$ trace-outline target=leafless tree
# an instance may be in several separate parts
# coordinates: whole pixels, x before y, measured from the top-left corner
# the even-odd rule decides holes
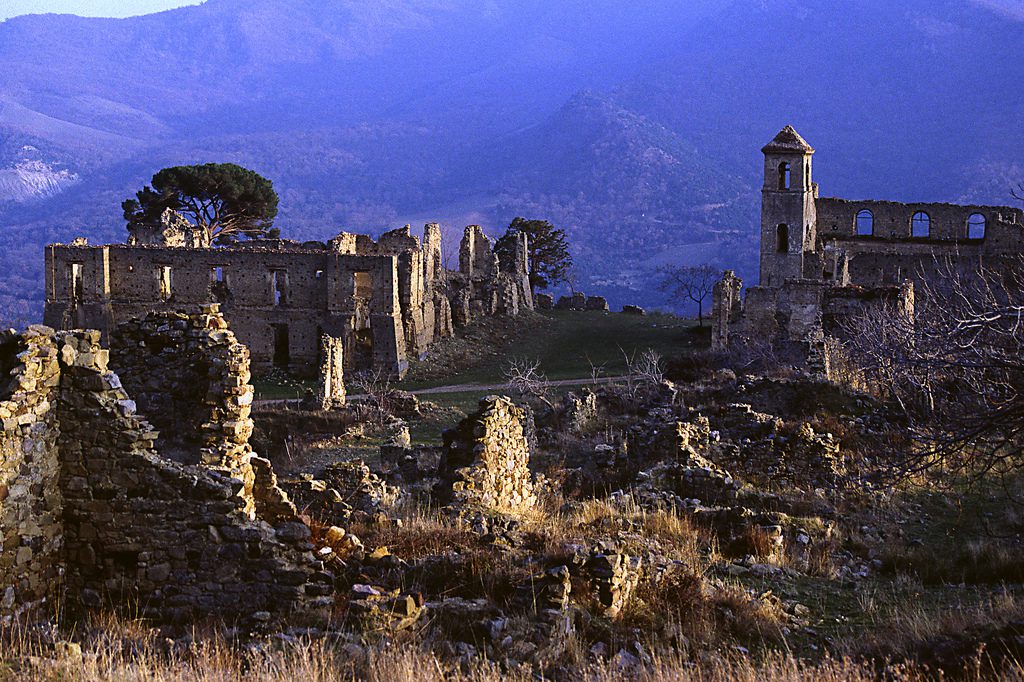
[[[1019,182],[1015,187],[1011,189],[1011,196],[1015,199],[1019,201],[1024,202],[1024,182]]]
[[[353,388],[364,396],[363,403],[372,410],[383,425],[391,411],[388,398],[392,391],[390,372],[379,368],[361,372],[353,377],[351,381]]]
[[[712,293],[714,285],[722,277],[722,272],[707,264],[696,266],[683,266],[673,265],[663,266],[658,269],[659,280],[658,289],[676,299],[686,299],[696,304],[698,308],[698,318],[699,326],[703,327],[703,305],[708,296]]]
[[[914,442],[913,447],[897,448],[890,460],[894,473],[905,474],[935,469],[976,480],[993,473],[1010,473],[1024,467],[1024,259],[1005,259],[998,268],[967,270],[948,261],[936,264],[935,272],[924,278],[916,293],[917,302],[913,316],[891,309],[875,308],[850,321],[844,335],[849,356],[865,377],[900,409]]]
[[[510,391],[524,397],[531,397],[538,400],[548,407],[553,409],[553,405],[547,396],[550,389],[550,381],[541,373],[539,361],[522,358],[511,360],[504,372],[506,384]]]
[[[652,349],[645,349],[639,353],[635,350],[629,353],[620,347],[627,369],[625,378],[627,392],[631,397],[635,397],[642,387],[658,384],[664,379],[663,363],[661,355]]]

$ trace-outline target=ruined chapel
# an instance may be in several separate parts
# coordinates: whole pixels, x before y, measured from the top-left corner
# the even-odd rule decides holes
[[[814,149],[789,125],[764,147],[759,284],[742,294],[742,282],[729,270],[713,292],[713,347],[720,351],[738,342],[769,341],[813,357],[823,335],[835,334],[841,321],[867,306],[886,305],[913,315],[915,283],[935,276],[944,261],[965,269],[997,265],[1000,259],[1015,258],[1024,252],[1024,211],[1010,207],[929,203],[904,203],[876,200],[855,201],[821,196],[811,173]]]

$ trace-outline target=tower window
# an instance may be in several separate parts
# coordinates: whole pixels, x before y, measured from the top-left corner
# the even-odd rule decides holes
[[[984,239],[987,225],[987,219],[983,214],[975,213],[968,218],[968,239]]]
[[[913,237],[929,237],[931,230],[931,218],[926,212],[918,212],[913,215],[911,223]]]
[[[782,162],[779,167],[779,190],[787,190],[791,189],[792,173],[791,164],[788,162]]]
[[[778,253],[787,253],[789,250],[789,234],[788,225],[784,224],[779,224],[777,228],[777,240],[776,249]]]
[[[224,268],[221,266],[216,266],[212,268],[211,274],[213,282],[221,283],[225,283],[225,277]]]
[[[869,210],[861,210],[856,217],[856,233],[860,236],[869,236],[873,235],[873,213]]]

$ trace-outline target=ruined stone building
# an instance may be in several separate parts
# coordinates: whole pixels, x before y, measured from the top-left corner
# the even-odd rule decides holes
[[[250,445],[252,388],[248,355],[214,305],[191,314],[157,312],[114,328],[110,351],[101,348],[99,331],[58,331],[37,324],[23,333],[0,333],[0,623],[51,602],[73,609],[114,608],[163,621],[180,621],[207,614],[228,619],[301,613],[324,615],[331,603],[332,579],[315,553],[310,531],[278,485],[269,461],[256,456]]]
[[[789,125],[764,148],[759,286],[748,288],[745,299],[741,298],[742,282],[729,271],[713,293],[713,347],[722,350],[738,339],[783,342],[805,347],[837,329],[838,324],[866,306],[885,305],[908,314],[913,314],[915,283],[935,276],[938,264],[949,261],[969,270],[983,264],[993,267],[1001,258],[1014,258],[1024,252],[1024,211],[1015,208],[937,203],[902,203],[875,200],[859,201],[822,197],[812,175],[813,148]]]
[[[211,248],[204,234],[170,211],[155,225],[133,226],[128,243],[91,246],[82,241],[47,246],[45,323],[57,329],[91,328],[106,333],[125,320],[156,310],[170,310],[207,303],[218,302],[240,340],[251,349],[253,366],[260,372],[276,366],[299,374],[314,374],[323,363],[324,338],[338,340],[346,369],[381,369],[400,377],[408,367],[408,357],[422,355],[435,340],[451,335],[454,328],[484,315],[517,314],[520,309],[534,307],[529,289],[527,247],[524,234],[510,263],[498,263],[492,242],[478,226],[467,227],[460,247],[458,272],[447,272],[442,263],[440,226],[426,225],[422,241],[410,233],[409,226],[383,234],[376,242],[366,235],[342,233],[326,243],[259,240]]]

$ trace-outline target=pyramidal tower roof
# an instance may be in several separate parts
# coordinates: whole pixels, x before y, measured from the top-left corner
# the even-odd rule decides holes
[[[779,132],[771,142],[762,149],[762,153],[790,153],[813,154],[815,150],[810,146],[792,126],[788,125]]]

